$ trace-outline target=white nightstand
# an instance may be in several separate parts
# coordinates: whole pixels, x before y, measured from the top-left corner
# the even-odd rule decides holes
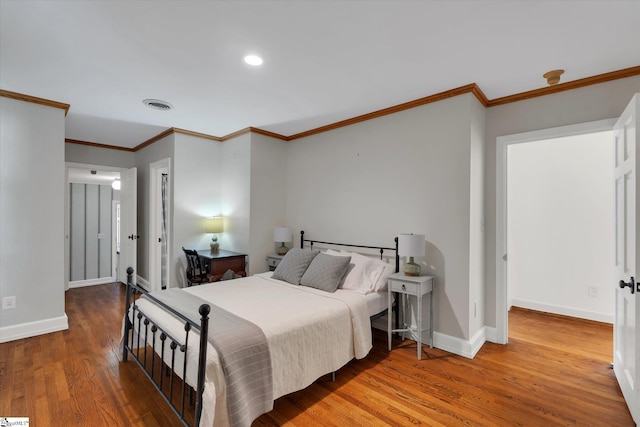
[[[430,298],[430,307],[429,342],[431,349],[433,346],[433,328],[434,308],[432,291],[434,278],[431,276],[406,276],[401,272],[390,275],[388,281],[388,303],[390,308],[392,303],[392,292],[396,292],[401,297],[401,301],[398,305],[398,310],[402,305],[401,328],[396,325],[396,329],[392,329],[392,316],[388,314],[388,346],[390,352],[392,344],[392,333],[401,332],[404,340],[404,332],[415,332],[417,336],[417,352],[418,360],[421,360],[422,350],[422,334],[423,330],[422,319],[422,299],[423,295],[431,293]],[[417,326],[415,329],[406,323],[405,313],[406,301],[407,296],[417,296]]]
[[[274,271],[284,256],[285,255],[280,255],[273,253],[274,254],[269,254],[266,259],[268,264],[269,269],[270,271]]]

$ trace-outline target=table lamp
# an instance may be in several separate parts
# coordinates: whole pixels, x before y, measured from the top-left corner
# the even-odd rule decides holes
[[[277,255],[285,255],[289,249],[285,246],[285,242],[292,242],[292,232],[290,228],[286,227],[274,227],[274,242],[281,242],[281,246],[277,250]]]
[[[219,242],[218,244],[216,233],[220,233],[223,232],[223,217],[210,217],[205,220],[205,232],[213,234],[211,244],[210,242],[211,252],[216,254],[219,250]]]
[[[398,237],[398,256],[408,256],[410,260],[403,265],[403,271],[406,276],[420,276],[420,265],[414,262],[414,257],[425,256],[425,236],[420,234],[400,234]]]

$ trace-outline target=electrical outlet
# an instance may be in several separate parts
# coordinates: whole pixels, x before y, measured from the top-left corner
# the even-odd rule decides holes
[[[587,286],[588,296],[590,297],[594,297],[594,298],[598,297],[598,287],[593,285],[589,285]]]
[[[14,296],[9,296],[7,297],[3,297],[2,304],[2,306],[3,310],[12,309],[16,308],[16,297]]]

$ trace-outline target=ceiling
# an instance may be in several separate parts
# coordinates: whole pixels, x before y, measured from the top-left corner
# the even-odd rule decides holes
[[[547,86],[542,74],[555,68],[565,69],[561,83],[640,65],[640,1],[176,1],[22,1],[0,0],[0,89],[71,104],[66,120],[66,138],[132,148],[172,127],[221,137],[250,126],[287,136],[476,82],[489,100]],[[149,97],[172,103],[172,111],[152,110],[141,102]],[[252,53],[262,56],[265,64],[256,68],[243,63],[243,56]]]

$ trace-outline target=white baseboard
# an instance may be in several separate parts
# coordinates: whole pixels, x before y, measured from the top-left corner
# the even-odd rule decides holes
[[[106,284],[115,282],[115,277],[104,277],[100,278],[69,282],[69,289],[82,287],[89,286]]]
[[[585,319],[612,324],[614,320],[614,313],[605,313],[595,312],[568,307],[547,304],[531,301],[516,299],[512,299],[512,306],[539,311]]]
[[[490,327],[486,326],[484,327],[485,333],[485,340],[489,342],[496,343],[497,343],[497,329],[494,327]]]
[[[440,333],[434,331],[434,347],[471,359],[473,359],[486,340],[484,327],[482,328],[469,340],[465,340]]]
[[[136,275],[136,284],[141,287],[148,291],[150,290],[150,285],[148,281],[144,278],[138,275]]]
[[[473,359],[482,346],[487,341],[486,334],[486,327],[478,331],[471,340],[467,341],[440,333],[436,331],[433,335],[434,339],[433,347],[450,352],[468,358]],[[387,316],[383,316],[372,323],[372,327],[387,332]],[[414,334],[409,334],[406,338],[416,340]],[[423,343],[428,342],[428,339],[423,339]],[[495,337],[495,327],[493,333]]]
[[[21,339],[68,329],[68,319],[65,313],[63,316],[31,322],[5,327],[0,327],[0,343]]]

